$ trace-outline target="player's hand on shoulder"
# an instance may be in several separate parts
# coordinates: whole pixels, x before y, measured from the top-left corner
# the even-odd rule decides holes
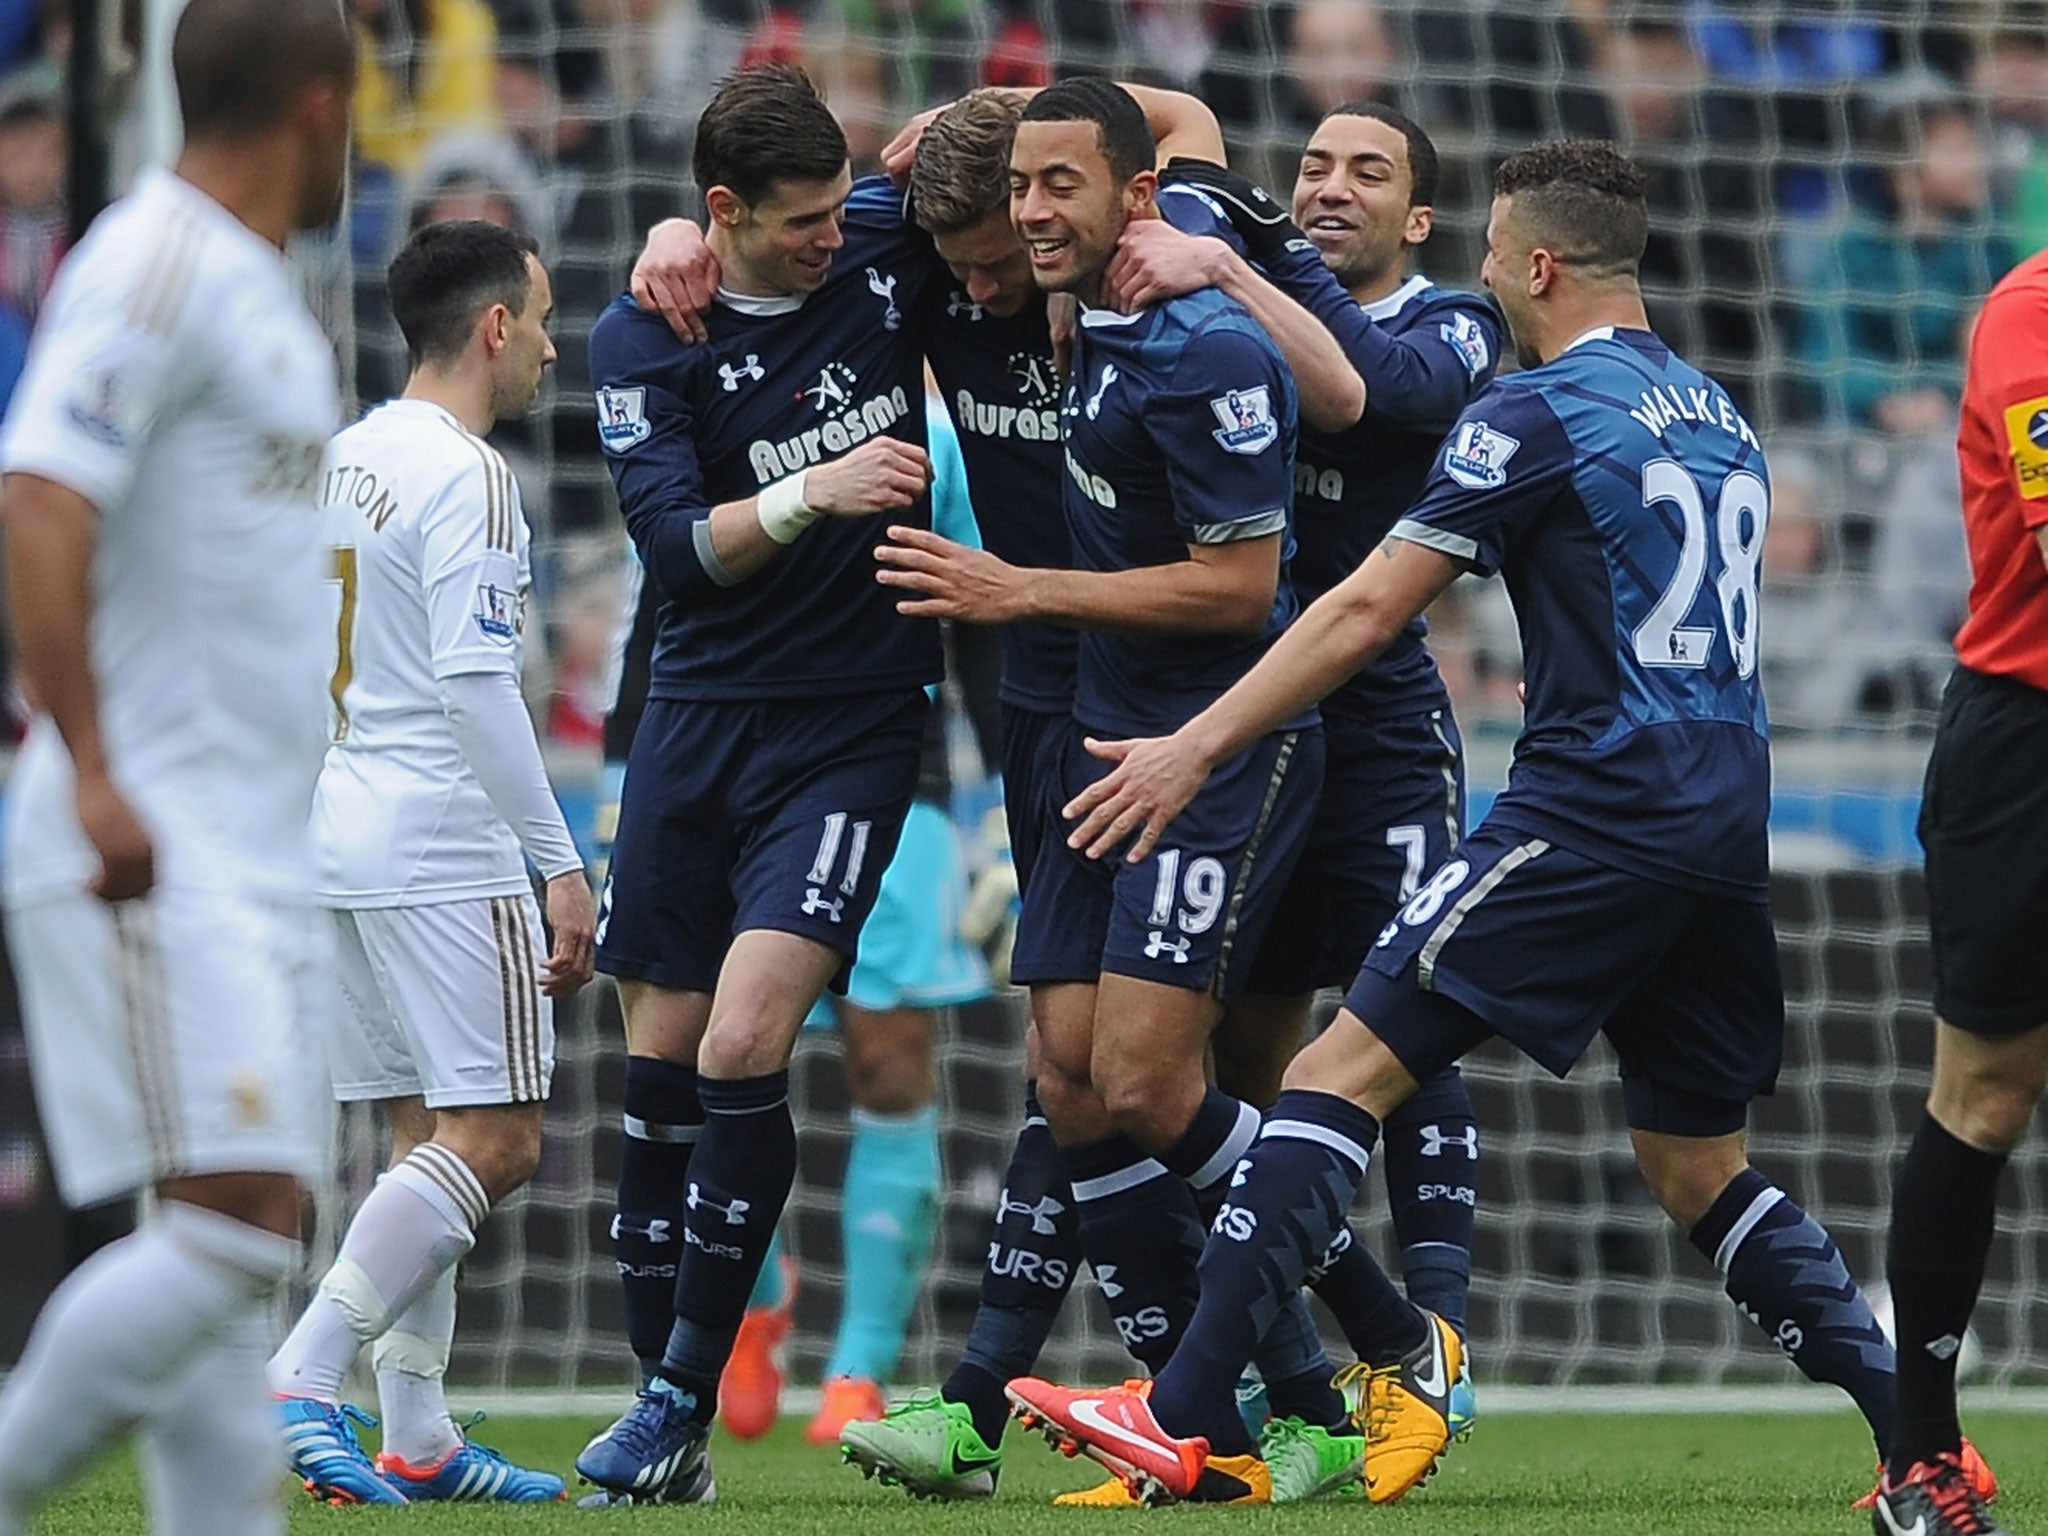
[[[1117,765],[1106,775],[1081,791],[1063,808],[1063,816],[1077,823],[1067,841],[1092,859],[1103,859],[1128,842],[1127,862],[1140,863],[1156,845],[1164,830],[1198,793],[1209,776],[1211,766],[1182,734],[1165,737],[1118,741],[1084,740],[1089,753]]]
[[[1178,185],[1197,187],[1222,211],[1254,260],[1265,266],[1286,252],[1292,243],[1304,238],[1283,204],[1250,178],[1213,162],[1176,155],[1159,175],[1162,188]]]
[[[694,221],[673,217],[654,225],[634,266],[630,286],[634,301],[643,309],[660,314],[681,339],[700,343],[709,339],[704,318],[712,306],[722,274],[717,258],[710,250],[700,227]]]
[[[948,102],[930,108],[918,113],[883,147],[879,158],[882,169],[899,188],[907,186],[917,150],[925,131],[935,119],[948,110],[952,103]]]
[[[100,862],[100,871],[91,884],[93,894],[110,903],[141,899],[154,888],[154,845],[145,827],[106,773],[80,775],[74,790],[74,804],[80,825]]]
[[[1003,623],[1026,617],[1029,574],[991,554],[922,529],[893,525],[888,531],[890,541],[876,548],[878,582],[908,593],[896,606],[905,616],[938,618],[988,624]]]
[[[541,992],[552,998],[561,998],[574,993],[593,978],[596,911],[591,888],[584,872],[578,868],[548,880],[545,890],[546,912],[553,939],[552,950],[542,967]]]
[[[1221,239],[1187,235],[1162,219],[1133,220],[1126,226],[1106,273],[1106,286],[1116,308],[1127,314],[1222,282],[1233,254]]]
[[[922,447],[885,435],[870,438],[840,458],[806,471],[804,498],[808,506],[827,515],[862,516],[912,505],[933,479],[930,458]]]

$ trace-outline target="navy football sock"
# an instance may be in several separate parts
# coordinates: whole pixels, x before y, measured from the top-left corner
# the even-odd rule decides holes
[[[1159,1161],[1189,1184],[1198,1194],[1226,1181],[1256,1138],[1261,1122],[1257,1109],[1211,1086],[1181,1136],[1159,1156]]]
[[[707,1119],[689,1170],[685,1199],[685,1237],[674,1293],[674,1321],[658,1374],[694,1396],[696,1413],[707,1422],[715,1409],[716,1389],[796,1174],[796,1139],[788,1105],[787,1070],[748,1078],[699,1080],[699,1093]]]
[[[624,1300],[626,1332],[645,1381],[659,1364],[673,1324],[678,1258],[681,1247],[687,1172],[703,1123],[695,1068],[651,1057],[628,1056],[623,1093],[623,1131],[615,1213],[611,1231]]]
[[[1429,1340],[1429,1325],[1417,1307],[1393,1283],[1381,1266],[1359,1242],[1346,1221],[1310,1271],[1306,1282],[1330,1309],[1358,1357],[1369,1366],[1382,1366],[1403,1358]]]
[[[1214,1224],[1199,1266],[1200,1304],[1183,1340],[1154,1383],[1150,1404],[1161,1425],[1174,1434],[1223,1435],[1222,1454],[1233,1454],[1224,1419],[1235,1420],[1234,1383],[1257,1346],[1313,1265],[1331,1248],[1366,1170],[1379,1127],[1373,1117],[1338,1096],[1304,1089],[1282,1092]]]
[[[1889,1452],[1896,1408],[1895,1357],[1827,1231],[1757,1170],[1745,1167],[1728,1185],[1690,1234],[1691,1242],[1725,1274],[1727,1294],[1787,1355],[1808,1379],[1839,1386],[1852,1397],[1868,1422],[1882,1457]]]
[[[1195,1268],[1202,1246],[1202,1223],[1186,1184],[1123,1134],[1059,1149],[1075,1200],[1080,1245],[1096,1277],[1121,1340],[1133,1356],[1155,1373],[1165,1364],[1195,1308]]]
[[[1887,1453],[1893,1481],[1903,1480],[1915,1462],[1931,1462],[1941,1454],[1958,1452],[1962,1438],[1956,1403],[1956,1365],[1981,1286],[1996,1223],[1997,1185],[2007,1158],[1967,1146],[1930,1117],[1924,1117],[1897,1175],[1887,1252],[1887,1270],[1896,1309],[1898,1352],[1898,1408],[1894,1439]]]
[[[1009,1409],[1004,1390],[1009,1380],[1032,1371],[1080,1265],[1081,1252],[1074,1198],[1033,1087],[1027,1086],[1025,1120],[1010,1161],[981,1279],[979,1305],[961,1359],[940,1390],[945,1399],[966,1404],[986,1445],[998,1445]]]
[[[1464,1331],[1477,1195],[1479,1140],[1471,1097],[1455,1065],[1424,1084],[1385,1119],[1380,1151],[1407,1297]]]

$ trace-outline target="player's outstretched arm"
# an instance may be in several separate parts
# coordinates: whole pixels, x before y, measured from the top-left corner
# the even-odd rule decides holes
[[[1105,278],[1119,308],[1128,312],[1206,287],[1216,287],[1246,307],[1280,349],[1296,379],[1302,421],[1322,431],[1340,431],[1358,421],[1365,409],[1366,387],[1336,338],[1320,319],[1280,289],[1220,238],[1189,236],[1162,219],[1133,220],[1125,229]]]
[[[1163,636],[1258,634],[1270,616],[1279,574],[1280,535],[1189,547],[1187,560],[1109,572],[1015,567],[992,555],[913,527],[891,526],[888,543],[877,547],[878,581],[905,594],[897,609],[906,615],[995,624],[1027,619],[1094,631]]]
[[[147,895],[154,883],[153,845],[147,832],[112,780],[100,730],[97,686],[90,653],[91,577],[97,517],[93,504],[76,491],[34,474],[14,473],[0,486],[0,530],[4,532],[7,605],[22,673],[35,704],[50,716],[74,764],[76,812],[102,866],[92,890],[109,903]]]
[[[1305,611],[1250,672],[1213,704],[1170,737],[1118,742],[1088,741],[1088,750],[1118,766],[1067,804],[1065,815],[1077,822],[1068,844],[1099,860],[1136,835],[1126,857],[1140,862],[1217,766],[1322,699],[1386,648],[1459,574],[1461,567],[1444,553],[1402,540],[1390,539],[1354,573]]]
[[[1187,93],[1164,88],[1120,82],[1144,113],[1157,145],[1157,164],[1162,168],[1173,158],[1184,157],[1222,163],[1226,153],[1220,124],[1213,111],[1202,101]],[[880,152],[882,169],[900,186],[907,184],[918,146],[928,126],[953,104],[944,103],[916,114]],[[1037,94],[1037,88],[1014,88],[1008,93],[1023,101]]]
[[[692,220],[678,217],[660,221],[651,229],[632,270],[629,287],[634,300],[642,309],[658,313],[681,339],[698,343],[709,340],[704,320],[714,301],[722,275],[717,257],[711,252],[701,227]]]

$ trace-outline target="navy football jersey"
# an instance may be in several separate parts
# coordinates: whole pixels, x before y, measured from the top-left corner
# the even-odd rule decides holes
[[[1184,560],[1189,546],[1288,534],[1297,430],[1297,398],[1292,376],[1273,342],[1239,304],[1210,288],[1128,316],[1101,309],[1085,311],[1078,326],[1062,410],[1065,468],[1063,502],[1079,570],[1116,571]],[[1248,670],[1298,611],[1286,569],[1284,543],[1281,575],[1266,626],[1258,636],[1151,636],[1085,632],[1080,638],[1075,716],[1086,727],[1123,736],[1169,733],[1210,703]]]
[[[807,296],[758,300],[722,294],[704,319],[711,338],[703,345],[678,341],[661,318],[622,296],[600,316],[589,343],[601,438],[629,529],[648,575],[664,598],[648,697],[676,699],[817,698],[930,684],[943,671],[938,625],[896,613],[896,594],[876,582],[874,552],[892,521],[929,527],[929,503],[866,518],[822,517],[760,571],[730,586],[713,579],[704,560],[711,507],[752,496],[791,474],[838,457],[877,433],[925,445],[922,369],[924,297],[934,272],[925,238],[905,217],[902,195],[880,177],[857,182],[845,210],[844,239],[824,286]]]
[[[1524,656],[1527,709],[1508,784],[1489,817],[1642,876],[1702,889],[1763,890],[1768,880],[1769,753],[1765,706],[1757,673],[1759,567],[1769,503],[1768,473],[1757,437],[1723,390],[1647,331],[1598,329],[1544,366],[1497,381],[1460,416],[1418,501],[1391,532],[1505,579],[1515,608]]]
[[[1072,565],[1071,542],[1061,508],[1060,391],[1044,297],[1035,294],[1017,315],[1003,318],[968,300],[940,263],[927,296],[930,364],[955,427],[984,546],[1009,564],[1030,568],[1069,569]],[[1075,698],[1076,632],[1049,624],[1022,622],[1004,626],[1001,696],[1005,703],[1042,713],[1068,714]]]
[[[1363,563],[1421,491],[1446,433],[1468,403],[1495,376],[1503,328],[1493,302],[1483,296],[1442,289],[1418,275],[1381,300],[1360,306],[1341,285],[1313,246],[1303,240],[1262,270],[1275,285],[1326,324],[1367,386],[1367,411],[1359,423],[1339,433],[1323,433],[1303,425],[1297,461],[1291,577],[1303,607],[1330,590]],[[1323,711],[1384,718],[1442,707],[1442,688],[1426,644],[1426,624],[1420,617],[1381,656],[1323,701]],[[1244,254],[1244,246],[1221,209],[1199,187],[1179,183],[1161,189],[1161,211],[1184,232],[1223,238]]]

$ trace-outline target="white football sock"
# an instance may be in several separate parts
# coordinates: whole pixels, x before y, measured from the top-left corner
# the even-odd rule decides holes
[[[257,1311],[277,1285],[296,1268],[300,1253],[297,1242],[191,1205],[168,1201],[139,1231],[101,1250],[70,1276],[44,1306],[22,1360],[0,1398],[0,1528],[23,1523],[36,1502],[137,1421],[151,1415],[182,1383],[187,1372],[235,1321]]]
[[[488,1212],[489,1200],[474,1173],[449,1149],[430,1142],[416,1147],[403,1161],[380,1177],[349,1226],[338,1255],[308,1307],[269,1364],[270,1390],[282,1395],[338,1402],[343,1379],[361,1346],[382,1336],[433,1280],[473,1246],[475,1229]]]
[[[140,1459],[150,1507],[152,1536],[282,1536],[286,1520],[279,1495],[281,1455],[277,1414],[265,1385],[264,1366],[273,1335],[267,1311],[250,1309],[229,1325],[228,1337],[202,1355],[141,1431]]]
[[[417,1469],[436,1465],[462,1444],[462,1437],[447,1408],[444,1385],[456,1324],[457,1286],[455,1267],[451,1265],[437,1276],[375,1345],[373,1351],[381,1419],[382,1449]]]

